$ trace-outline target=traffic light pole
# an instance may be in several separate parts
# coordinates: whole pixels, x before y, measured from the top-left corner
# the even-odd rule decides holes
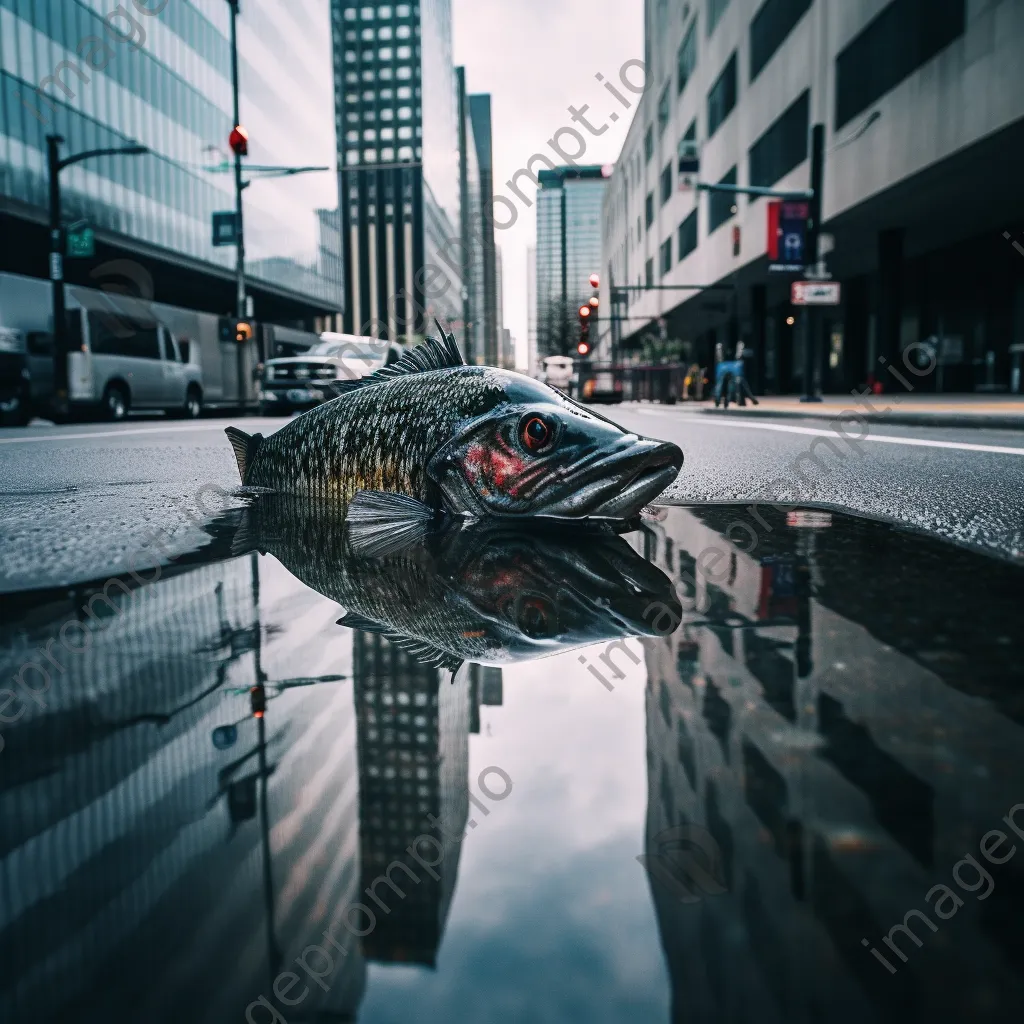
[[[243,191],[242,172],[242,156],[240,150],[236,149],[234,156],[236,234],[236,314],[239,320],[246,318],[247,309],[246,300],[245,260],[242,195]],[[230,8],[230,42],[234,125],[240,125],[237,33],[237,20],[240,0],[227,0]]]

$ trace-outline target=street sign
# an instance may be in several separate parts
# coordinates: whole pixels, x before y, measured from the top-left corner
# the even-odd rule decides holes
[[[67,257],[72,258],[88,258],[94,256],[95,251],[93,230],[88,226],[75,230],[69,230],[67,234]]]
[[[810,212],[809,202],[777,200],[768,203],[767,245],[770,272],[801,272],[807,260],[806,249],[807,224]]]
[[[791,288],[791,302],[795,305],[836,305],[840,304],[841,287],[839,282],[825,281],[793,281]]]
[[[213,246],[233,245],[237,244],[237,220],[235,211],[213,212],[212,219]]]

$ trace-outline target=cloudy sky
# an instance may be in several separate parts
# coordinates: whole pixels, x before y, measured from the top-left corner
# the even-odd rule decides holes
[[[618,105],[595,78],[597,72],[614,81],[625,61],[643,58],[643,0],[515,0],[453,0],[454,55],[456,63],[465,65],[469,92],[491,92],[496,194],[512,195],[504,184],[536,152],[552,153],[546,143],[560,128],[572,124],[567,107],[589,104],[591,123],[598,128]],[[527,322],[526,249],[535,239],[535,206],[526,209],[517,201],[519,220],[507,230],[495,232],[504,260],[504,319],[517,342],[520,363],[525,363]],[[590,137],[583,163],[610,163],[617,157],[629,123],[630,110],[599,137]],[[522,178],[524,193],[532,198],[531,184]]]

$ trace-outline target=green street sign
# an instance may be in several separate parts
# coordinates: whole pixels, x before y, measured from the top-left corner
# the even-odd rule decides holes
[[[80,229],[69,231],[67,235],[67,257],[72,258],[88,258],[95,255],[94,232],[90,227],[84,227]]]

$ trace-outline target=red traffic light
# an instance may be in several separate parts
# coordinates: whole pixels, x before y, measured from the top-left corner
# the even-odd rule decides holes
[[[589,280],[590,285],[595,289],[599,287],[600,281],[599,275],[595,273],[595,274],[590,275]]]
[[[590,350],[589,343],[581,341],[577,346],[577,351],[579,355],[584,356],[588,355]]]
[[[245,128],[240,125],[235,125],[229,136],[229,145],[232,151],[237,155],[246,156],[248,152],[248,141],[249,137]]]
[[[589,305],[581,305],[578,312],[581,319],[587,319],[591,314],[591,309]]]
[[[250,698],[251,710],[254,717],[258,718],[262,718],[266,709],[266,694],[264,686],[259,684],[250,688]]]
[[[588,300],[589,306],[596,308],[599,304],[599,300],[597,296],[593,296]]]

